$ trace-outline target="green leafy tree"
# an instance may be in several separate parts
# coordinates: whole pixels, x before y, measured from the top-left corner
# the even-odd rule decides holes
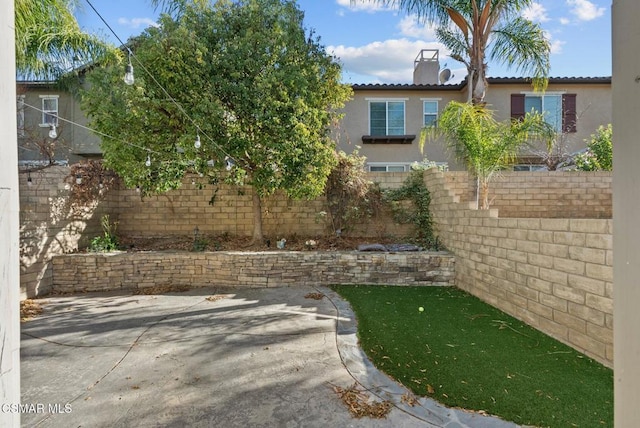
[[[72,0],[15,0],[15,32],[16,66],[18,74],[23,78],[30,78],[48,80],[55,80],[75,67],[98,61],[104,63],[118,61],[119,51],[96,36],[82,32],[73,14],[76,3]]]
[[[521,148],[529,142],[543,140],[550,143],[554,136],[554,130],[549,124],[545,122],[543,116],[538,114],[527,114],[521,121],[499,122],[495,120],[493,111],[483,106],[452,101],[444,109],[438,121],[437,127],[431,129],[432,133],[424,134],[423,141],[427,138],[432,138],[439,135],[443,136],[448,148],[453,151],[456,159],[464,163],[469,171],[477,177],[479,188],[479,209],[489,209],[489,183],[499,171],[503,170],[513,165]]]
[[[89,114],[92,127],[115,138],[103,138],[102,147],[107,165],[118,173],[129,187],[140,186],[143,193],[156,193],[179,188],[186,173],[200,174],[214,181],[223,170],[228,182],[253,186],[254,242],[262,239],[262,198],[281,188],[293,198],[312,198],[322,193],[328,175],[334,163],[335,143],[330,139],[329,128],[338,117],[336,112],[351,95],[350,87],[340,83],[340,67],[332,57],[326,54],[317,37],[303,27],[303,15],[294,1],[276,0],[222,1],[209,6],[186,5],[179,17],[161,16],[159,28],[151,28],[130,43],[136,58],[153,77],[143,74],[137,66],[135,85],[123,85],[121,68],[96,69],[89,78],[91,88],[83,95],[83,106]],[[194,141],[201,138],[201,146],[196,149]]]
[[[612,127],[610,123],[607,127],[600,126],[595,134],[591,134],[591,139],[587,144],[587,148],[586,152],[579,154],[575,158],[576,169],[583,171],[612,171],[613,154],[612,141]]]
[[[416,15],[427,23],[435,24],[437,37],[451,52],[452,58],[465,64],[468,74],[469,100],[476,104],[483,103],[487,87],[487,58],[504,64],[532,77],[535,89],[545,89],[548,79],[550,46],[540,26],[522,17],[520,13],[524,8],[532,4],[534,0],[374,0],[380,3],[396,5],[407,12]]]

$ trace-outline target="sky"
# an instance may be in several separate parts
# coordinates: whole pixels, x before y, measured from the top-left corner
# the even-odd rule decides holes
[[[343,81],[350,84],[411,83],[414,60],[422,49],[439,49],[440,67],[452,70],[451,83],[458,83],[467,75],[464,65],[448,57],[448,52],[435,38],[433,29],[419,22],[416,18],[396,9],[382,6],[374,0],[357,0],[353,6],[349,0],[297,0],[298,6],[305,14],[305,26],[316,34],[329,53],[337,57],[343,68]],[[596,77],[611,76],[611,0],[538,0],[522,14],[527,18],[541,25],[552,46],[550,76],[555,77]],[[88,0],[122,41],[139,34],[149,25],[154,25],[159,14],[151,5],[150,0]],[[80,5],[76,13],[77,20],[85,31],[104,36],[115,44],[119,42],[85,0],[79,0]],[[519,75],[515,69],[509,69],[498,63],[488,62],[488,75],[492,77],[514,77]]]

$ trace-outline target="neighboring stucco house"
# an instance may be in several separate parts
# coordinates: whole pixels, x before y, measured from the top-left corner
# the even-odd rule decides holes
[[[375,84],[353,85],[354,97],[344,108],[344,117],[338,134],[339,148],[350,154],[359,145],[359,153],[367,157],[367,168],[371,171],[407,171],[413,162],[420,162],[425,158],[440,163],[447,163],[450,169],[463,169],[454,160],[442,143],[426,143],[422,154],[419,143],[421,128],[435,122],[443,109],[451,100],[466,101],[468,94],[466,82],[455,84],[440,83],[441,78],[446,76],[446,70],[441,72],[436,54],[426,54],[423,50],[414,63],[414,84]],[[586,148],[585,139],[595,132],[599,126],[611,123],[611,77],[566,77],[562,78],[551,78],[547,89],[544,93],[534,92],[529,79],[521,78],[490,78],[486,99],[488,107],[495,111],[497,121],[520,117],[532,109],[545,113],[548,121],[556,127],[565,150],[571,153]],[[517,168],[522,170],[535,169],[540,160],[534,153],[523,152]]]
[[[419,143],[421,128],[435,122],[443,108],[452,100],[463,101],[467,99],[468,92],[466,83],[453,84],[441,83],[448,71],[440,69],[437,50],[422,50],[414,62],[414,84],[353,84],[354,96],[344,107],[344,117],[337,133],[338,148],[348,153],[360,146],[359,153],[367,157],[367,169],[371,171],[408,171],[411,164],[426,159],[448,165],[451,170],[464,169],[451,156],[442,143],[427,143],[422,154]],[[532,109],[545,112],[549,121],[556,126],[565,151],[572,153],[585,148],[585,142],[600,126],[611,123],[611,77],[567,77],[550,79],[546,93],[534,93],[528,78],[489,78],[489,87],[486,98],[488,106],[495,110],[498,121],[521,116]],[[87,118],[80,108],[79,100],[67,92],[48,83],[34,82],[18,82],[18,130],[19,160],[24,167],[53,161],[74,163],[84,158],[101,156],[100,139],[85,128]],[[540,160],[535,153],[523,152],[516,169],[538,169]],[[56,126],[56,137],[50,138],[49,133],[52,125]]]
[[[66,91],[49,82],[17,82],[17,115],[18,159],[22,166],[39,166],[54,162],[60,164],[73,163],[85,158],[100,156],[100,139],[85,127],[87,122],[86,116],[80,108],[79,100]]]

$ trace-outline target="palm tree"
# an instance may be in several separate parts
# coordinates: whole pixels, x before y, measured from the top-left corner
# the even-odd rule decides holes
[[[545,89],[548,79],[550,46],[540,26],[522,17],[520,13],[524,8],[532,4],[533,0],[374,0],[384,4],[397,6],[408,13],[417,15],[419,19],[437,26],[436,33],[438,40],[451,50],[451,57],[465,64],[468,72],[469,101],[475,104],[483,103],[488,84],[486,79],[487,63],[487,55],[490,60],[502,63],[532,77],[532,82],[535,89]]]
[[[17,72],[21,77],[46,80],[54,80],[81,64],[86,65],[96,61],[109,62],[118,58],[118,51],[112,46],[93,35],[82,32],[73,14],[75,3],[71,0],[15,0],[15,26],[16,66]]]
[[[503,170],[512,165],[517,158],[518,150],[528,142],[543,140],[549,144],[555,136],[554,128],[546,123],[542,115],[529,113],[520,121],[499,122],[494,119],[493,112],[484,106],[452,101],[444,108],[436,126],[425,130],[421,139],[421,143],[427,139],[432,139],[438,136],[443,136],[448,148],[453,151],[456,159],[464,163],[469,171],[477,177],[479,190],[478,195],[480,209],[489,209],[489,183],[499,171]]]

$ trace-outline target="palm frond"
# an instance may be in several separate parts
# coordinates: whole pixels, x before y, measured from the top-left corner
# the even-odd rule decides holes
[[[538,87],[543,89],[546,84],[550,66],[549,56],[550,50],[550,45],[539,25],[522,18],[517,18],[494,30],[490,55],[491,59],[511,67],[515,67],[517,71],[537,79]]]

